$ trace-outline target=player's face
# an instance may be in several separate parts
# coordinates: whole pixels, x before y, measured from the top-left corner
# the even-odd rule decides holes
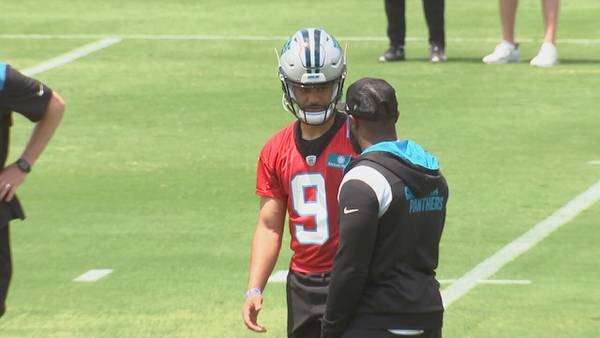
[[[322,111],[328,107],[331,101],[333,94],[333,83],[329,83],[324,85],[309,86],[305,86],[294,84],[291,85],[296,102],[304,110],[308,112],[315,112]]]

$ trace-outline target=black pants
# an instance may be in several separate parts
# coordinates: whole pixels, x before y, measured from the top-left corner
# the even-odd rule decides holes
[[[5,313],[6,309],[5,303],[7,295],[11,277],[12,271],[12,267],[10,246],[9,235],[9,225],[0,225],[0,318]]]
[[[405,6],[405,0],[385,0],[385,9],[388,20],[388,26],[387,31],[391,46],[405,46],[406,29]],[[430,45],[435,45],[445,49],[444,11],[444,0],[423,0],[423,5],[426,19],[429,31],[429,41]]]
[[[286,288],[287,296],[288,320],[288,338],[320,338],[321,328],[321,320],[324,314],[326,303],[330,278],[330,274],[328,273],[309,275],[290,270],[288,275]]]
[[[429,330],[419,335],[410,335],[412,336],[394,334],[390,332],[386,329],[350,329],[344,332],[341,338],[441,338],[441,328],[434,330]]]

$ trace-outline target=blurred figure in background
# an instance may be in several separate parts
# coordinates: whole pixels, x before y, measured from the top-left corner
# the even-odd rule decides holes
[[[518,0],[500,0],[500,13],[502,28],[503,41],[497,45],[493,52],[483,58],[483,62],[487,64],[500,64],[520,62],[520,55],[517,42],[515,42],[514,33],[515,22]],[[559,8],[559,0],[542,0],[545,29],[545,34],[544,41],[538,53],[530,62],[531,65],[541,67],[550,67],[558,63],[558,53],[555,45]]]
[[[406,30],[405,7],[405,0],[385,0],[385,9],[388,21],[387,33],[390,41],[390,47],[379,58],[379,62],[401,61],[405,59],[405,42]],[[429,31],[429,45],[430,43],[429,57],[430,61],[436,63],[446,61],[445,48],[444,9],[445,4],[443,0],[423,0],[423,5],[426,19]]]
[[[5,304],[12,273],[12,264],[9,234],[9,221],[16,219],[24,219],[25,215],[16,195],[16,191],[25,180],[33,165],[41,154],[61,121],[64,111],[64,102],[60,96],[42,83],[32,78],[25,76],[7,64],[0,62],[0,317],[6,312]],[[15,162],[5,166],[9,148],[10,128],[12,124],[12,112],[17,112],[36,124],[28,143],[20,157]]]

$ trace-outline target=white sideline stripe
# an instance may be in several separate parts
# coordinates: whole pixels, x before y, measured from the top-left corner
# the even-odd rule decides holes
[[[531,284],[531,280],[519,280],[497,279],[484,279],[482,280],[478,280],[477,283],[488,284]],[[288,270],[280,270],[275,272],[269,277],[268,282],[275,283],[286,282],[288,273]],[[447,284],[452,283],[456,281],[456,279],[440,279],[439,282],[441,284]]]
[[[589,161],[588,163],[594,165],[598,165],[600,164],[600,160],[591,160],[593,161]]]
[[[106,37],[97,41],[75,49],[69,52],[32,67],[23,70],[22,73],[29,76],[32,76],[57,67],[65,64],[112,45],[121,42],[122,38],[112,37]]]
[[[74,279],[72,280],[75,282],[93,282],[105,277],[113,272],[113,270],[111,269],[93,269],[88,271]]]
[[[286,282],[288,273],[288,270],[280,270],[275,272],[269,277],[268,282]]]
[[[447,308],[454,302],[474,288],[478,281],[486,278],[494,274],[498,271],[505,265],[525,252],[533,247],[558,228],[571,220],[584,210],[600,199],[600,180],[585,191],[570,201],[547,218],[537,224],[528,231],[486,259],[442,291],[442,296],[444,303],[444,307]]]
[[[122,35],[106,34],[4,34],[0,34],[0,39],[89,39],[93,38],[97,39],[109,36],[123,39],[144,40],[189,40],[212,41],[226,41],[230,40],[237,41],[284,41],[288,39],[288,36],[238,36],[216,35],[189,35],[185,34],[179,35],[157,34],[126,34]],[[339,36],[338,40],[346,41],[367,42],[378,41],[387,42],[389,38],[382,36]],[[600,45],[600,38],[589,39],[573,38],[558,39],[556,44]],[[498,43],[501,38],[466,38],[457,37],[455,38],[448,38],[447,41],[460,43],[465,42],[481,42]],[[529,43],[540,42],[543,40],[531,38],[520,38],[519,42]],[[419,37],[407,37],[406,41],[427,41],[427,38]]]

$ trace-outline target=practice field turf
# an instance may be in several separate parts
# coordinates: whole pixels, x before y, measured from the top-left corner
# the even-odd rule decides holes
[[[258,336],[245,329],[240,314],[246,283],[251,239],[258,211],[258,198],[253,194],[257,153],[270,135],[294,119],[282,109],[274,48],[280,48],[286,36],[302,26],[322,26],[348,46],[348,84],[364,76],[385,78],[396,88],[400,106],[399,137],[413,139],[438,156],[450,186],[450,198],[438,272],[439,278],[456,280],[600,180],[600,138],[600,32],[597,27],[598,0],[562,0],[558,47],[562,64],[550,69],[535,69],[526,64],[540,46],[543,26],[539,1],[521,2],[517,28],[524,63],[504,66],[485,66],[479,61],[501,39],[496,0],[455,0],[447,2],[447,64],[429,65],[421,1],[408,1],[408,61],[394,64],[377,64],[377,56],[387,47],[383,1],[133,1],[4,1],[0,5],[0,59],[24,70],[111,35],[123,41],[36,75],[64,96],[68,108],[62,126],[18,193],[27,211],[28,221],[11,224],[15,271],[8,302],[8,313],[0,322],[0,337],[284,337],[286,320],[285,288],[282,283],[269,284],[260,318],[269,333]],[[521,284],[480,284],[455,301],[446,311],[444,337],[600,337],[599,247],[600,237],[600,202],[595,203],[487,279],[525,281]],[[10,159],[16,160],[32,127],[24,118],[15,118]],[[91,269],[113,269],[112,273],[96,282],[80,283],[72,280]],[[287,237],[276,270],[286,270],[290,255]]]

